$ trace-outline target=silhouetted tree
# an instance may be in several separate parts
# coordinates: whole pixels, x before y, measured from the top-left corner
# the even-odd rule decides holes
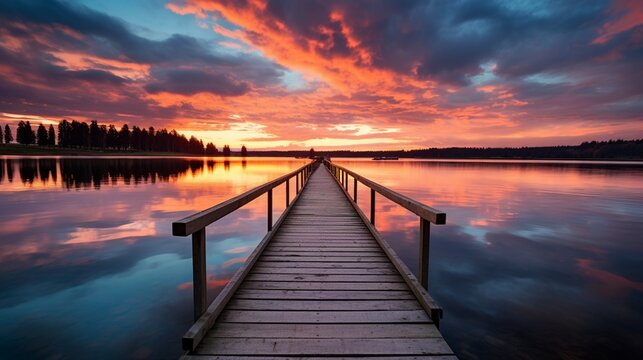
[[[132,128],[130,140],[130,144],[131,148],[137,150],[141,150],[141,139],[142,141],[141,134],[141,129],[137,126],[133,126]]]
[[[187,153],[188,152],[192,154],[199,155],[203,155],[204,153],[204,149],[202,141],[193,136],[191,136],[189,140],[188,149]]]
[[[218,150],[214,144],[210,142],[210,143],[207,144],[206,147],[205,151],[206,155],[210,155],[210,156],[219,154],[218,153]]]
[[[118,137],[119,141],[119,149],[128,149],[130,146],[130,141],[131,133],[127,124],[124,124],[119,132]]]
[[[148,151],[152,151],[156,150],[156,144],[155,135],[156,137],[155,128],[153,127],[149,127],[148,132],[148,138],[147,149]]]
[[[311,148],[309,151],[309,157],[315,157],[315,152],[314,148]]]
[[[8,144],[14,140],[11,130],[8,124],[5,125],[4,134],[4,140],[6,144]]]
[[[43,124],[40,124],[37,130],[37,144],[40,146],[44,146],[48,145],[48,135],[47,130],[44,126]]]
[[[106,136],[106,146],[107,148],[111,148],[113,149],[118,147],[118,132],[115,127],[115,126],[110,124]]]
[[[48,130],[48,137],[47,142],[49,146],[55,146],[55,133],[53,125],[50,124],[50,126]]]
[[[71,129],[70,141],[70,145],[75,147],[84,148],[89,147],[90,141],[90,130],[88,124],[84,122],[80,122],[73,119],[70,125]]]
[[[89,126],[89,132],[90,142],[89,146],[92,148],[100,148],[104,147],[104,140],[102,132],[101,134],[101,129],[96,120],[92,120]]]
[[[69,147],[71,144],[71,128],[70,124],[67,120],[63,119],[58,125],[58,145],[61,147]]]
[[[243,146],[242,144],[241,152],[241,156],[246,157],[248,153],[247,149],[244,144]]]
[[[27,145],[35,143],[35,135],[30,125],[29,121],[20,121],[16,132],[17,134],[17,141],[18,143]]]
[[[3,134],[1,124],[0,127],[0,146],[3,142]],[[3,169],[4,164],[2,163],[0,167],[2,167]],[[0,178],[2,178],[1,174],[0,173]]]
[[[229,145],[224,145],[223,150],[223,155],[225,156],[229,156],[231,155],[231,151]]]

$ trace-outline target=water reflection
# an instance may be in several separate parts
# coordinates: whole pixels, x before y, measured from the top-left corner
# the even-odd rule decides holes
[[[463,359],[523,358],[528,359],[590,358],[637,358],[643,351],[643,269],[640,265],[643,249],[640,235],[643,231],[643,168],[642,164],[532,163],[499,163],[404,161],[386,163],[358,160],[339,160],[341,164],[371,179],[447,212],[447,226],[432,226],[432,235],[429,284],[431,293],[445,309],[442,330],[449,343]],[[376,225],[387,240],[413,270],[417,268],[418,218],[391,202],[378,196],[376,203]],[[357,197],[362,209],[370,209],[370,196],[362,186]]]
[[[637,340],[643,337],[643,268],[639,265],[643,252],[640,235],[643,231],[643,167],[618,165],[399,161],[387,162],[341,160],[337,161],[384,185],[448,212],[448,225],[432,228],[430,291],[446,310],[441,330],[462,359],[531,358],[633,358],[643,350]],[[0,157],[0,325],[0,358],[20,359],[47,358],[177,358],[180,353],[179,338],[192,322],[190,239],[170,237],[170,223],[299,167],[305,160],[238,158],[35,158]],[[214,299],[266,231],[265,197],[261,197],[207,229],[209,297]],[[378,196],[376,225],[412,270],[417,267],[418,218]],[[285,195],[283,187],[274,190],[274,220],[283,212]],[[357,202],[367,210],[370,194],[361,186]]]
[[[243,166],[241,159],[225,160],[221,158],[178,158],[174,159],[152,158],[32,158],[0,157],[0,262],[0,358],[21,359],[47,358],[96,359],[132,358],[177,358],[180,354],[180,337],[191,324],[191,251],[189,238],[170,237],[171,221],[201,210],[303,165],[303,161],[282,159],[248,159]],[[242,263],[266,230],[265,198],[261,197],[237,212],[222,219],[207,229],[209,297],[214,298]],[[275,220],[285,206],[283,188],[275,191]],[[19,173],[20,182],[11,181],[14,170]]]

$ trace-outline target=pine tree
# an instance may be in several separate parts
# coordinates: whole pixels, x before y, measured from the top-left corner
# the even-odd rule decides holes
[[[65,119],[63,119],[58,125],[58,145],[61,147],[69,147],[71,144],[71,126],[69,122]]]
[[[127,124],[124,124],[119,132],[118,137],[119,149],[128,149],[130,146],[130,141],[131,133]]]
[[[226,157],[231,155],[231,151],[229,145],[224,145],[223,150],[223,155],[226,156]]]
[[[3,135],[2,128],[0,125],[0,146],[3,142]],[[1,179],[1,175],[0,177]]]
[[[110,124],[106,135],[106,147],[109,148],[114,148],[118,147],[118,132],[115,127],[115,126]]]
[[[43,124],[40,124],[37,130],[37,144],[40,146],[46,146],[48,143],[48,135],[47,130],[44,126]]]
[[[241,155],[242,157],[246,157],[248,153],[246,148],[245,145],[242,145],[241,151]]]
[[[55,133],[53,125],[50,125],[48,132],[48,145],[51,146],[55,146]]]
[[[18,125],[17,134],[17,142],[21,144],[27,145],[35,143],[35,135],[32,129],[29,121],[20,121]]]
[[[14,140],[11,130],[8,124],[5,125],[4,137],[5,143],[8,144]]]
[[[207,153],[205,154],[210,156],[215,155],[218,153],[218,150],[214,144],[210,142],[206,145],[206,149],[205,152]]]

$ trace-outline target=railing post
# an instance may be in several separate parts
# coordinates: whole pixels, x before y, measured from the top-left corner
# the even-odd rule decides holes
[[[422,286],[428,291],[428,277],[429,257],[430,235],[430,221],[420,217],[420,228],[419,251],[419,280]]]
[[[289,205],[289,196],[290,198],[289,191],[289,179],[286,180],[286,185],[285,190],[286,194],[285,199],[286,197],[286,207],[290,206]]]
[[[192,252],[193,274],[193,289],[194,311],[194,318],[196,322],[207,309],[207,284],[206,261],[206,241],[205,243],[206,234],[205,227],[192,234]]]
[[[371,189],[371,224],[374,225],[375,225],[375,190],[373,189]]]
[[[267,200],[267,225],[268,231],[272,231],[273,221],[273,213],[272,209],[273,197],[272,189],[270,189],[269,191],[268,189]]]
[[[345,180],[345,186],[344,186],[346,191],[348,192],[348,189],[349,177],[348,173],[346,173]]]
[[[357,203],[357,179],[358,178],[354,177],[353,188],[354,196],[354,202]]]
[[[299,192],[299,173],[297,173],[296,176],[296,194],[300,193]]]

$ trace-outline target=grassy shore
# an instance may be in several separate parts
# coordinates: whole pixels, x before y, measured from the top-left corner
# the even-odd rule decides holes
[[[121,156],[166,156],[168,157],[179,156],[183,157],[188,156],[196,156],[192,154],[166,152],[147,152],[137,151],[115,150],[104,150],[82,149],[64,148],[30,145],[10,144],[2,144],[0,147],[0,155],[13,155],[36,156]]]

